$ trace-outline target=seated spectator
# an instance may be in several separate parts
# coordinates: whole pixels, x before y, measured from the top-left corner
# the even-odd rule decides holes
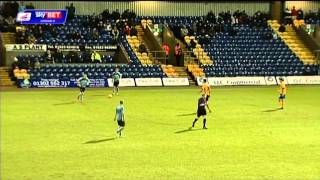
[[[91,58],[92,62],[97,63],[101,63],[102,61],[101,56],[98,52],[94,51],[93,52],[91,55]]]
[[[120,19],[120,14],[118,9],[115,9],[117,10],[112,12],[111,17],[112,19],[116,20]]]
[[[284,24],[280,24],[282,25],[279,27],[279,32],[285,32],[286,30],[286,28]]]
[[[111,14],[110,14],[108,9],[107,9],[103,11],[102,14],[102,18],[104,22],[106,22],[108,18],[109,20],[111,18]]]
[[[193,38],[192,40],[191,38],[190,42],[190,46],[193,50],[196,46],[196,43]]]
[[[271,32],[266,32],[264,35],[264,39],[266,40],[270,40],[274,37],[273,36]]]
[[[40,65],[39,59],[36,59],[34,66],[35,69],[40,69],[41,66]]]
[[[273,39],[276,39],[274,40],[278,39],[278,37],[276,33],[274,31],[272,34]]]
[[[131,35],[131,28],[127,25],[126,24],[124,31],[125,34],[129,36]]]
[[[297,20],[302,20],[304,18],[304,14],[301,8],[297,11]]]
[[[130,31],[131,36],[137,36],[137,34],[138,34],[136,29],[134,27],[132,28],[131,29],[131,33]]]
[[[145,45],[142,43],[139,45],[138,52],[142,53],[146,52],[144,53],[147,53],[147,49]]]
[[[77,53],[73,51],[70,51],[69,54],[70,62],[73,63],[78,63],[79,61],[79,57]]]
[[[58,48],[54,54],[53,55],[54,61],[57,62],[61,62],[63,58],[63,54],[59,48]]]
[[[92,37],[95,41],[96,40],[99,38],[99,33],[97,29],[95,27],[92,32]]]
[[[35,44],[36,43],[36,39],[33,34],[32,34],[28,36],[28,43],[31,44]]]
[[[47,50],[44,56],[46,60],[47,63],[54,63],[54,59],[53,58],[50,50]]]

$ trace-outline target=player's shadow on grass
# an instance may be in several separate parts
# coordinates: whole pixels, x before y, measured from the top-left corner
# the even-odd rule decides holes
[[[274,108],[276,109],[271,109],[263,111],[261,112],[273,112],[278,111],[283,109],[280,108]]]
[[[188,132],[200,130],[203,130],[201,129],[195,129],[187,128],[189,129],[179,130],[181,131],[176,131],[175,134],[183,133]]]
[[[70,101],[72,102],[67,102],[61,103],[53,104],[54,106],[65,105],[75,104],[77,102],[75,101]]]
[[[114,138],[109,138],[97,140],[93,140],[85,142],[84,144],[89,144],[100,143],[108,141],[111,141],[117,139],[116,137],[112,137]]]
[[[176,116],[187,116],[196,115],[196,113],[189,113],[187,114],[180,114]]]

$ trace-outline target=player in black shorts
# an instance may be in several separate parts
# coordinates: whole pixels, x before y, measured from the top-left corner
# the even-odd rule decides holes
[[[207,115],[206,109],[207,105],[206,96],[203,92],[202,97],[199,98],[198,103],[197,116],[193,122],[192,127],[193,128],[198,119],[202,116],[203,118],[203,129],[207,129],[206,124],[206,113]]]

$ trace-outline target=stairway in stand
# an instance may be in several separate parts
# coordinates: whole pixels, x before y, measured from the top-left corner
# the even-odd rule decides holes
[[[15,44],[15,33],[11,33],[7,32],[6,33],[2,33],[3,40],[3,44]]]
[[[305,64],[316,64],[316,57],[303,41],[303,40],[295,30],[292,26],[287,25],[286,27],[286,31],[284,32],[279,32],[278,28],[279,30],[280,25],[278,22],[274,21],[270,21],[268,22],[271,27],[280,37],[289,47],[303,62]]]
[[[10,71],[9,67],[0,67],[0,86],[13,86],[15,84],[13,80],[12,82],[11,79],[9,76],[9,71]]]
[[[147,50],[148,54],[148,56],[153,63],[157,63],[156,62],[154,58],[152,53],[151,53],[149,48],[148,47],[147,43],[145,43],[144,38],[144,34],[145,34],[143,30],[141,25],[136,25],[135,28],[137,31],[137,37],[140,42],[144,44]]]
[[[173,67],[178,74],[178,77],[181,78],[188,78],[188,79],[190,86],[195,86],[196,84],[196,83],[192,78],[187,72],[186,67],[179,67],[173,66]]]

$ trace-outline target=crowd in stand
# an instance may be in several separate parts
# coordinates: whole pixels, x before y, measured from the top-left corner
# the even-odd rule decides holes
[[[238,24],[248,24],[252,27],[259,28],[263,27],[267,27],[267,20],[270,19],[269,14],[260,11],[256,12],[253,16],[248,16],[245,11],[236,10],[233,14],[230,11],[222,12],[216,15],[211,11],[204,17],[203,17],[198,21],[193,23],[191,27],[187,27],[187,26],[183,24],[171,25],[170,28],[172,29],[175,36],[180,39],[187,35],[190,36],[196,35],[209,36],[213,37],[215,33],[224,32],[229,32],[230,35],[236,35],[237,32],[229,25]]]
[[[34,7],[32,3],[31,2],[25,6],[23,2],[20,4],[15,1],[13,2],[4,2],[0,8],[0,31],[3,32],[15,32],[16,20],[15,21],[18,12],[24,11],[26,9],[34,9]]]

